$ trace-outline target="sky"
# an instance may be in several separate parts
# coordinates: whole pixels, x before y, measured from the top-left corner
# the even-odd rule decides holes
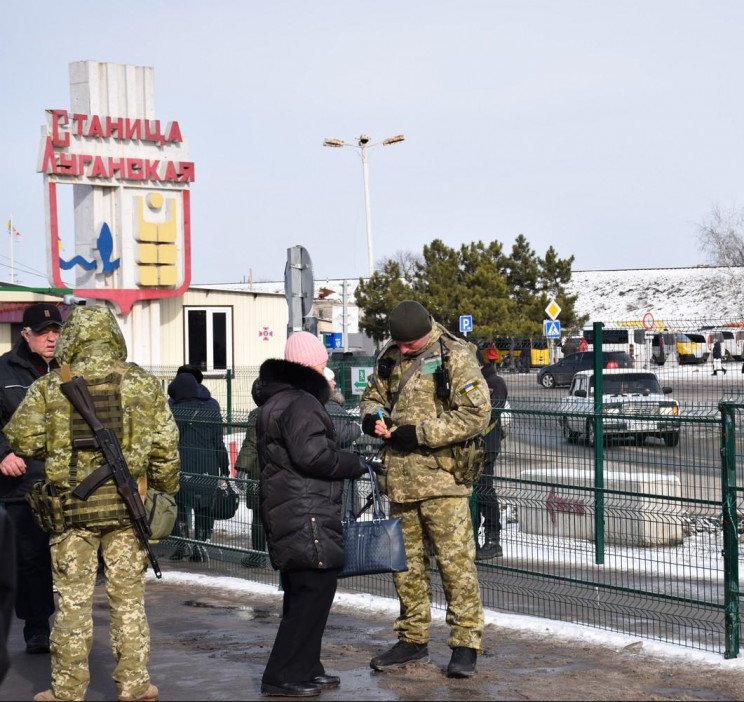
[[[192,189],[192,283],[203,284],[282,279],[289,246],[302,245],[309,251],[316,277],[359,278],[369,271],[362,162],[357,148],[324,149],[324,138],[339,138],[354,145],[362,133],[369,136],[368,162],[373,260],[408,251],[418,254],[436,237],[449,246],[497,240],[509,248],[522,233],[539,256],[552,245],[563,259],[574,255],[574,270],[693,266],[706,261],[695,233],[716,205],[725,210],[744,206],[744,95],[737,71],[744,63],[744,4],[734,0],[629,0],[622,2],[531,0],[416,0],[363,3],[350,0],[218,0],[214,2],[133,0],[125,4],[82,1],[65,5],[44,1],[0,4],[0,74],[4,168],[0,169],[0,217],[10,217],[22,236],[12,249],[17,283],[46,286],[46,236],[42,178],[35,167],[46,108],[69,108],[69,63],[87,60],[154,67],[156,118],[178,121],[197,170]],[[0,245],[0,279],[9,280],[11,242],[6,234]],[[379,141],[403,133],[404,141],[384,147]],[[73,230],[71,211],[60,225]]]

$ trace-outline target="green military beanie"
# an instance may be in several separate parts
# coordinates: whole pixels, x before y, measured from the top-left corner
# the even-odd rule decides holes
[[[415,341],[427,335],[432,329],[432,319],[427,309],[417,302],[412,300],[405,300],[397,305],[389,314],[389,327],[392,340],[403,342],[410,342]]]

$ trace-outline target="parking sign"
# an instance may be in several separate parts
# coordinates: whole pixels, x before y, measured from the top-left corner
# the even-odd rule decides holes
[[[459,319],[459,331],[465,334],[472,331],[473,329],[472,315],[461,315]]]

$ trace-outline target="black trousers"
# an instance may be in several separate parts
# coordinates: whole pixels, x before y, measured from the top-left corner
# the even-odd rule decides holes
[[[6,511],[12,523],[15,536],[17,575],[15,606],[16,616],[25,622],[24,629],[25,640],[36,634],[50,634],[49,620],[55,609],[52,578],[51,555],[49,544],[49,535],[43,532],[35,523],[30,506],[24,503],[5,503]]]
[[[337,586],[337,570],[306,570],[281,573],[284,590],[283,614],[272,650],[262,678],[263,683],[275,685],[292,682],[308,682],[317,676],[326,674],[320,659],[322,638]]]
[[[485,540],[499,540],[501,528],[500,517],[500,508],[493,480],[495,463],[501,448],[494,449],[487,446],[484,464],[484,469],[478,483],[477,494],[477,525],[483,520]]]

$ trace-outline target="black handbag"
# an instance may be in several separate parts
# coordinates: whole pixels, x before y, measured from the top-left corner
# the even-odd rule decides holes
[[[215,520],[225,520],[230,519],[236,514],[239,502],[239,496],[233,485],[229,482],[220,482],[214,490],[212,498],[212,514]]]
[[[352,496],[354,492],[350,484],[345,495],[342,521],[345,559],[345,565],[337,577],[342,578],[359,575],[402,572],[408,570],[400,518],[385,518],[377,478],[371,466],[366,464],[369,471],[372,493],[370,497],[373,507],[372,520],[359,521],[352,508]]]

